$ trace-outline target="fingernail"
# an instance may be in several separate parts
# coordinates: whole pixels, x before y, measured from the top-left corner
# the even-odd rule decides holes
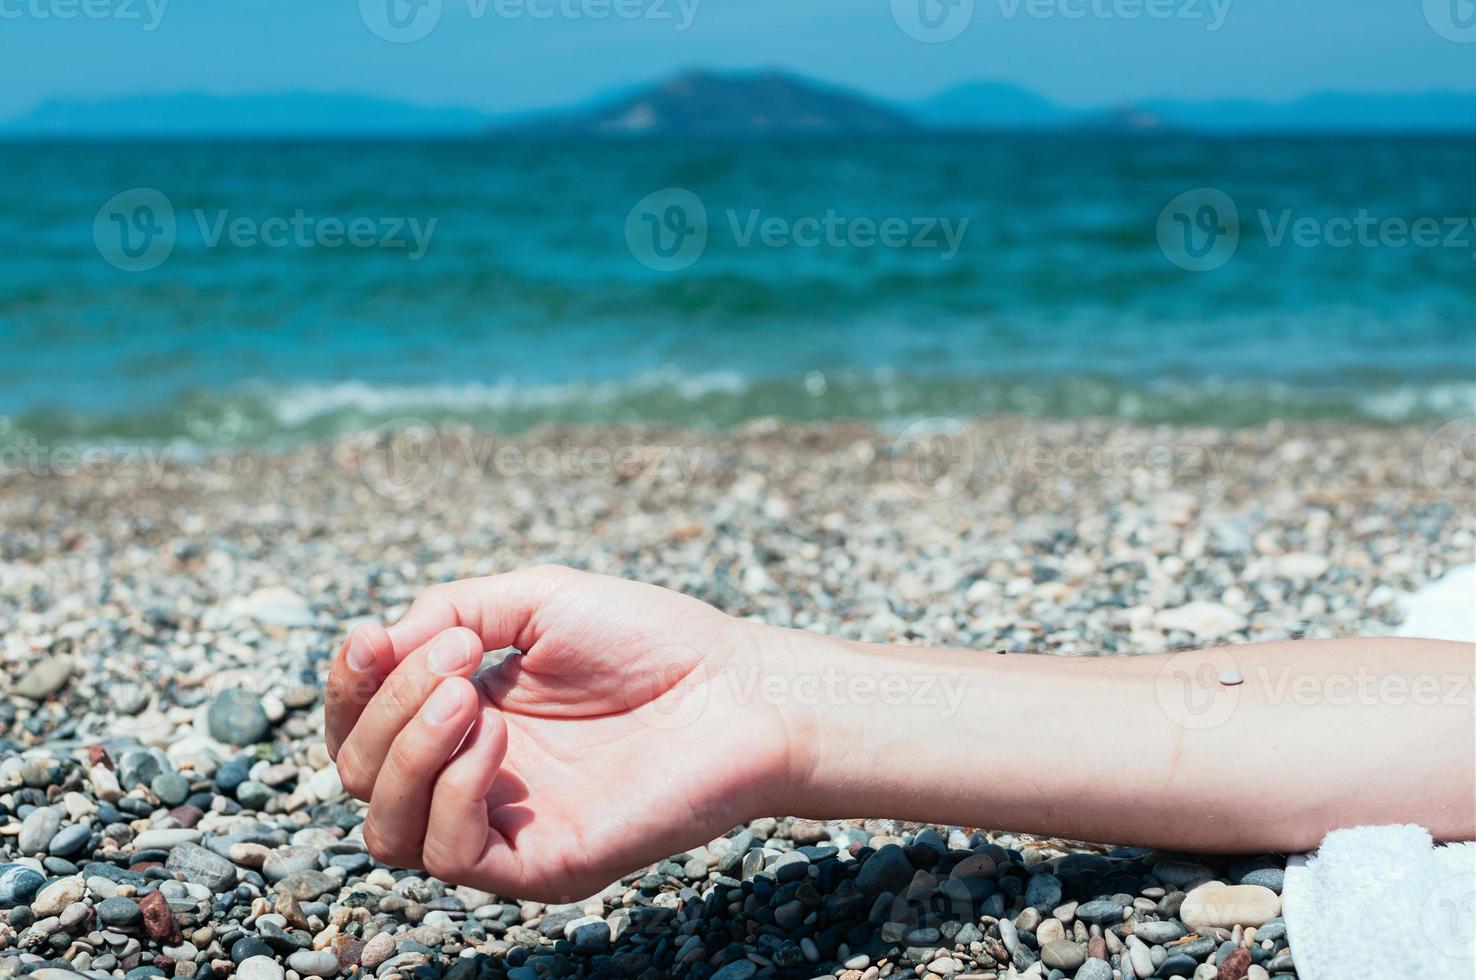
[[[449,632],[437,638],[428,653],[427,662],[433,672],[444,675],[454,673],[465,665],[469,651],[465,636],[459,632]]]
[[[374,653],[369,643],[362,637],[360,629],[356,628],[350,635],[347,644],[347,653],[346,657],[349,668],[357,672],[365,672],[374,666],[375,658]]]
[[[423,717],[432,724],[443,724],[457,713],[461,705],[462,697],[460,685],[453,682],[442,682],[427,701],[423,709]]]

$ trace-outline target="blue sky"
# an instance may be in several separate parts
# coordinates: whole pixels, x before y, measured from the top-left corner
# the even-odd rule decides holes
[[[430,104],[458,104],[496,112],[564,103],[694,65],[725,68],[782,67],[893,98],[915,98],[975,78],[1014,82],[1068,105],[1103,105],[1161,96],[1195,99],[1237,95],[1278,101],[1322,89],[1388,92],[1476,88],[1476,30],[1451,26],[1471,0],[949,0],[954,8],[931,7],[948,39],[929,43],[917,39],[919,4],[945,0],[414,0],[441,8],[404,6],[411,0],[0,0],[0,119],[13,118],[48,98],[94,98],[152,92],[350,91]],[[393,2],[412,31],[433,24],[418,40],[393,42],[375,35]]]

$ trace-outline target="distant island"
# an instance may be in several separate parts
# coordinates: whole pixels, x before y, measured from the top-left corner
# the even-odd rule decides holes
[[[1189,131],[1205,134],[1476,133],[1476,92],[1443,91],[1402,94],[1321,93],[1282,103],[1236,100],[1192,102],[1164,99],[1119,106],[1067,108],[1026,89],[1000,82],[970,82],[911,103],[892,102],[781,71],[733,72],[694,70],[652,83],[603,93],[576,105],[544,111],[497,115],[458,106],[429,107],[353,94],[295,92],[227,96],[195,93],[47,101],[22,117],[0,125],[0,137],[15,139],[128,138],[432,138],[570,139],[843,137],[896,138],[931,132],[1113,133],[1147,135]]]

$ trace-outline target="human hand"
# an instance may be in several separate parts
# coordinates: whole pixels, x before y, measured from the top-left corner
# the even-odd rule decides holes
[[[327,699],[327,739],[347,791],[370,804],[363,835],[374,856],[394,866],[421,867],[442,880],[522,898],[569,901],[585,897],[640,866],[719,836],[735,824],[767,812],[782,798],[790,744],[785,720],[775,708],[743,694],[735,672],[758,671],[764,653],[754,633],[765,628],[737,620],[695,599],[653,586],[556,567],[538,568],[433,587],[418,598],[402,620],[387,630],[370,624],[355,630],[331,669]],[[485,650],[522,650],[471,681]]]

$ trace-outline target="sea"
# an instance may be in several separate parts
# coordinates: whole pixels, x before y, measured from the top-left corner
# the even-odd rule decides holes
[[[0,143],[0,439],[169,442],[202,446],[286,446],[410,418],[515,433],[540,425],[654,422],[716,430],[764,417],[809,421],[858,418],[882,426],[996,414],[1241,427],[1307,419],[1376,426],[1435,423],[1476,413],[1476,137],[1223,138],[1089,134],[931,136],[910,140],[695,143],[688,141]]]

